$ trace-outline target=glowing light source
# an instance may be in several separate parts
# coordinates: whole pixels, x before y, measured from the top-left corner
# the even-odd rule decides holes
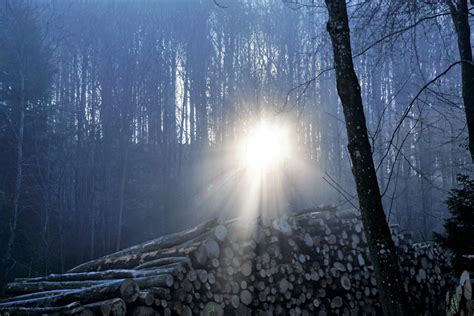
[[[270,171],[275,170],[280,167],[288,159],[290,151],[289,148],[289,139],[288,130],[283,126],[263,120],[257,123],[254,127],[249,130],[245,136],[241,145],[241,157],[245,167],[253,169],[255,171]]]

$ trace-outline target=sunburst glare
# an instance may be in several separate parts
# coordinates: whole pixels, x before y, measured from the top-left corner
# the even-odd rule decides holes
[[[249,168],[251,171],[261,173],[272,171],[273,172],[277,171],[284,166],[284,163],[288,160],[290,153],[290,148],[288,130],[286,126],[265,120],[260,120],[257,124],[248,130],[241,142],[239,155],[244,168]]]

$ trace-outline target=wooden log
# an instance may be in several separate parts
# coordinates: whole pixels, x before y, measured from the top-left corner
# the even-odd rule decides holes
[[[28,278],[16,279],[22,282],[14,282],[9,284],[24,284],[28,282],[40,282],[47,281],[58,282],[81,281],[104,280],[113,279],[136,278],[173,273],[174,270],[180,267],[179,262],[165,267],[145,270],[125,269],[104,270],[106,271],[94,272],[68,273],[64,274],[52,274],[44,277]]]
[[[191,308],[187,305],[184,305],[182,311],[181,315],[184,316],[192,316],[192,312]]]
[[[469,301],[472,300],[472,280],[469,279],[464,283],[463,288],[463,294],[465,299]]]
[[[286,236],[291,236],[292,234],[292,229],[288,222],[288,221],[285,217],[281,217],[272,221],[272,225],[271,227],[275,230],[281,233]]]
[[[197,242],[189,245],[172,247],[164,249],[161,249],[154,251],[134,254],[110,257],[100,261],[100,265],[94,266],[94,270],[100,271],[114,269],[131,269],[144,263],[147,262],[159,259],[173,257],[186,257],[194,258],[193,254],[203,242]],[[84,270],[86,268],[82,267],[83,268],[70,270],[73,272],[79,272]]]
[[[172,275],[168,274],[162,274],[160,275],[151,276],[147,277],[135,278],[133,280],[140,288],[145,289],[151,288],[154,287],[164,287],[171,288],[174,283],[174,279]]]
[[[342,307],[343,303],[343,301],[341,297],[340,296],[336,296],[332,298],[331,304],[331,308],[334,309]]]
[[[347,275],[343,275],[340,279],[340,282],[343,289],[347,290],[347,291],[351,289],[351,282],[348,276]]]
[[[214,302],[208,302],[204,307],[202,314],[204,316],[223,316],[224,314],[224,309],[220,306],[221,305]]]
[[[183,302],[170,301],[169,303],[170,309],[176,313],[178,315],[191,316],[192,314],[192,312],[188,305],[181,303]]]
[[[153,294],[148,291],[140,291],[139,294],[137,301],[140,305],[148,306],[152,306],[154,304],[155,298]]]
[[[222,242],[227,238],[228,234],[228,230],[226,226],[224,225],[219,225],[214,228],[214,235],[217,240],[221,242]]]
[[[114,316],[124,316],[126,313],[126,303],[122,299],[118,298],[86,304],[74,310],[71,314],[76,315],[86,314],[87,315],[89,311],[93,313],[93,315]]]
[[[188,266],[189,267],[191,263],[190,259],[187,257],[164,257],[166,258],[162,258],[146,262],[135,267],[134,269],[145,269],[154,268],[171,265],[174,264],[181,264],[181,263]]]
[[[70,315],[75,316],[95,316],[95,313],[91,310],[88,309],[81,306],[81,307],[76,308],[70,312]]]
[[[43,297],[48,296],[50,296],[62,293],[68,290],[49,290],[51,291],[46,291],[33,293],[11,297],[0,300],[0,303],[8,302],[13,301],[25,300]]]
[[[241,272],[245,277],[249,277],[252,273],[252,265],[251,261],[246,261],[240,266]]]
[[[209,239],[205,241],[201,246],[204,247],[207,258],[211,260],[214,259],[218,258],[220,253],[220,247],[218,243],[213,239]]]
[[[170,289],[161,287],[151,287],[146,290],[149,292],[156,298],[161,299],[168,299],[169,301],[170,295]]]
[[[208,274],[207,270],[201,269],[197,271],[197,275],[198,279],[201,283],[206,283],[208,280]]]
[[[316,216],[320,215],[322,216],[327,214],[325,213],[333,214],[337,212],[337,208],[333,205],[320,205],[322,206],[302,210],[294,213],[293,216],[295,218],[310,214],[311,215],[316,215]]]
[[[41,291],[46,291],[62,289],[75,289],[88,287],[106,282],[110,282],[114,280],[104,280],[99,278],[117,277],[118,278],[133,278],[140,282],[144,284],[151,284],[149,283],[143,283],[146,280],[155,282],[156,286],[165,286],[170,287],[173,283],[173,277],[168,273],[173,271],[174,267],[167,269],[143,270],[139,271],[133,270],[112,270],[100,272],[83,273],[73,274],[65,274],[63,278],[61,275],[53,275],[55,279],[73,279],[77,277],[79,279],[85,279],[89,277],[96,280],[78,281],[64,281],[52,282],[48,281],[34,282],[17,282],[9,283],[6,287],[6,292],[11,293],[29,293]]]
[[[72,303],[73,302],[78,301],[84,304],[86,303],[119,297],[123,299],[127,303],[133,303],[138,297],[139,289],[137,284],[130,280],[122,280],[124,279],[106,282],[83,289],[76,289],[49,296],[6,302],[0,304],[0,308],[17,307],[24,306],[22,307],[55,306],[60,306]]]
[[[156,311],[153,307],[147,306],[134,306],[136,307],[132,307],[127,314],[129,316],[158,316],[160,315],[158,311]]]
[[[93,281],[75,281],[53,282],[46,281],[44,282],[15,282],[7,284],[5,290],[7,293],[24,294],[36,292],[48,291],[61,289],[62,290],[71,289],[75,289],[88,287],[103,283],[104,279],[99,281],[95,280]]]
[[[240,299],[238,295],[232,295],[231,298],[231,304],[234,309],[237,309],[240,305]]]
[[[187,230],[180,232],[160,237],[156,239],[137,245],[127,248],[117,252],[82,264],[70,270],[70,272],[75,272],[96,271],[101,270],[101,266],[106,266],[108,261],[114,258],[134,255],[149,252],[153,252],[162,249],[175,247],[180,244],[197,237],[210,229],[217,224],[217,219],[215,218]]]
[[[253,299],[253,297],[250,291],[246,290],[244,290],[240,292],[240,301],[245,305],[250,305]]]
[[[28,307],[18,306],[4,307],[0,307],[0,315],[8,313],[12,315],[38,315],[42,314],[65,313],[69,312],[80,306],[80,302],[74,302],[64,306],[52,307]]]

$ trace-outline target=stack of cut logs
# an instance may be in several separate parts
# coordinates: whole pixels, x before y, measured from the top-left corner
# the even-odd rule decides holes
[[[116,315],[272,315],[316,315],[362,313],[380,314],[377,287],[362,225],[358,214],[352,210],[341,211],[331,207],[322,207],[275,218],[237,219],[229,221],[212,220],[186,231],[158,238],[80,265],[63,274],[54,274],[42,277],[18,279],[7,285],[6,291],[16,296],[0,301],[0,313],[23,314]],[[396,226],[392,226],[392,232],[400,257],[411,306],[418,315],[428,311],[444,311],[445,294],[449,286],[447,278],[448,262],[435,246],[427,244],[412,244],[410,234],[401,234]]]

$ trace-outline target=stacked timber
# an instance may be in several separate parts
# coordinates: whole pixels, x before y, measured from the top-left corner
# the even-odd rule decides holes
[[[276,217],[243,218],[227,221],[211,220],[186,231],[161,237],[82,264],[63,274],[54,274],[42,277],[18,279],[7,285],[6,291],[13,296],[0,302],[0,313],[24,314],[113,315],[251,315],[269,314],[280,315],[379,314],[381,310],[378,298],[378,292],[364,232],[358,213],[352,210],[341,211],[331,207],[323,207]],[[416,314],[444,312],[445,293],[449,287],[448,261],[434,244],[412,244],[410,235],[399,232],[397,226],[390,226],[399,255],[411,306]]]

